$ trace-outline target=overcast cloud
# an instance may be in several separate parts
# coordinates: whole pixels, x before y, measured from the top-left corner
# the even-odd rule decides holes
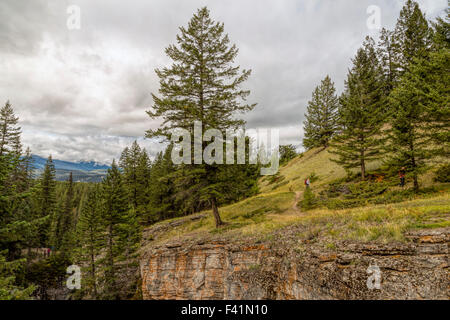
[[[378,32],[366,27],[368,5],[376,5],[381,8],[381,25],[392,30],[404,1],[384,0],[275,0],[157,0],[147,1],[127,0],[52,0],[1,0],[0,8],[0,103],[10,100],[21,121],[24,143],[36,154],[64,160],[92,160],[109,163],[113,158],[118,158],[122,149],[136,138],[153,155],[162,149],[158,143],[142,139],[146,130],[158,126],[158,121],[151,121],[145,113],[152,105],[151,92],[157,93],[159,85],[154,69],[171,63],[164,53],[164,48],[173,43],[179,26],[185,26],[197,8],[207,5],[214,19],[225,23],[225,30],[240,51],[236,62],[244,68],[250,68],[254,71],[245,86],[252,91],[248,101],[259,103],[255,110],[245,116],[248,128],[268,127],[280,128],[281,143],[291,143],[300,146],[303,133],[301,128],[307,103],[315,86],[329,73],[341,93],[350,61],[366,35],[377,36]],[[447,6],[447,0],[420,0],[420,4],[429,19],[442,15]],[[78,5],[81,10],[81,30],[69,30],[66,25],[68,15],[66,11],[69,5]]]

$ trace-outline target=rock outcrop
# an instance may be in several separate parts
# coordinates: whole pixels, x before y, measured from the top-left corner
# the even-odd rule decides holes
[[[318,241],[300,240],[295,235],[299,233],[294,226],[281,231],[273,236],[270,241],[261,241],[249,239],[237,241],[224,240],[219,238],[206,240],[186,240],[148,246],[141,258],[140,268],[142,280],[143,299],[446,299],[450,297],[449,289],[448,246],[450,238],[450,228],[417,231],[407,235],[409,242],[388,244],[345,241],[337,242],[332,248],[328,248]]]

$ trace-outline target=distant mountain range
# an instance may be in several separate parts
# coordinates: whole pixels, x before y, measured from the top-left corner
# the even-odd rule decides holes
[[[68,179],[70,172],[72,172],[73,180],[76,182],[100,182],[106,176],[106,172],[111,167],[106,165],[97,163],[93,161],[87,162],[86,161],[78,162],[63,161],[61,160],[53,159],[54,164],[56,173],[56,180],[60,181],[64,181]],[[47,159],[36,155],[32,155],[33,163],[35,170],[35,175],[40,175],[44,169]]]

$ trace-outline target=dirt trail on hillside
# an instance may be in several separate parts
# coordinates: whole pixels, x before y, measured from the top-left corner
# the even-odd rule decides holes
[[[303,191],[297,191],[296,194],[295,200],[293,205],[292,208],[296,213],[300,214],[301,212],[302,211],[298,208],[298,204],[300,200],[301,195],[303,194]]]

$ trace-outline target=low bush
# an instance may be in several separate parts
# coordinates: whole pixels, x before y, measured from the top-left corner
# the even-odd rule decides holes
[[[306,189],[303,195],[303,200],[299,202],[300,207],[302,211],[306,211],[311,210],[318,207],[319,203],[318,199],[316,199],[316,197],[312,191],[311,188],[306,188]]]

